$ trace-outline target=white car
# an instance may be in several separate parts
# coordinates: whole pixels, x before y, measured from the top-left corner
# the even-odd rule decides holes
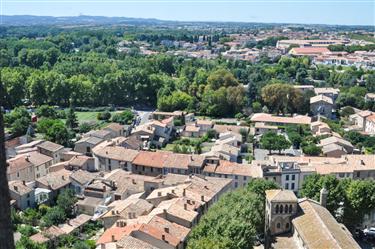
[[[375,227],[372,227],[364,229],[364,231],[363,231],[365,236],[375,236]]]

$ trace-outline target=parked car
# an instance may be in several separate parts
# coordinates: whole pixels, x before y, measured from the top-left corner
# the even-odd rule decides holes
[[[375,237],[375,227],[369,227],[371,228],[367,228],[363,230],[364,235],[368,237]]]

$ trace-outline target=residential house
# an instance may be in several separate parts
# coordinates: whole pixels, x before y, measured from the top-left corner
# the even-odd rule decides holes
[[[100,171],[110,171],[116,169],[123,169],[127,171],[132,172],[132,167],[133,161],[139,153],[137,150],[126,149],[126,148],[119,146],[115,146],[110,143],[104,144],[98,146],[93,149],[93,155],[95,159],[95,167]]]
[[[172,154],[171,152],[167,152],[161,151],[154,152],[144,151],[140,151],[135,157],[132,162],[132,172],[136,174],[139,174],[153,176],[161,175],[163,172],[163,168],[165,163],[169,156],[173,155]]]
[[[7,177],[9,181],[16,180],[26,181],[27,182],[35,180],[35,179],[46,175],[48,171],[48,169],[52,164],[53,158],[50,157],[37,152],[30,152],[32,153],[23,154],[19,155],[14,158],[8,160]]]
[[[365,125],[365,132],[372,135],[375,134],[375,114],[373,114],[371,115],[366,118]]]
[[[59,195],[62,191],[70,188],[71,181],[69,177],[70,176],[72,172],[71,172],[67,170],[63,169],[58,171],[50,173],[44,176],[37,179],[36,180],[36,186],[39,188],[43,188],[47,189],[51,191],[51,194],[50,199],[53,199]]]
[[[366,122],[367,118],[371,116],[373,113],[373,112],[366,110],[362,111],[360,111],[356,113],[349,116],[349,120],[352,124],[353,125],[353,129],[357,129],[361,131],[365,131],[366,129]]]
[[[16,200],[15,205],[18,209],[23,210],[28,209],[26,208],[31,208],[35,207],[35,202],[34,189],[28,186],[27,186],[25,181],[15,180],[17,181],[10,181],[8,185],[9,185],[9,190],[11,199]]]
[[[273,132],[277,133],[278,132],[278,128],[277,126],[269,125],[264,124],[266,123],[260,122],[256,122],[254,126],[254,128],[252,134],[257,135],[263,135],[265,133],[269,132]]]
[[[344,154],[350,154],[354,151],[354,146],[348,141],[342,138],[336,136],[332,136],[321,140],[319,146],[321,146],[324,155],[330,157],[340,157]]]
[[[83,170],[78,170],[73,172],[72,172],[69,177],[70,178],[71,186],[71,187],[77,195],[83,195],[84,189],[86,186],[87,185],[96,178],[100,176],[99,175],[98,173],[93,173]]]
[[[64,149],[64,146],[48,141],[45,141],[35,146],[37,147],[39,153],[49,156],[49,157],[53,158],[53,163],[57,163],[61,161],[60,160],[61,156],[60,156]]]
[[[328,135],[332,134],[332,132],[328,124],[321,121],[318,121],[311,123],[310,128],[314,136],[317,136]]]
[[[330,119],[332,118],[333,106],[333,100],[329,97],[327,97],[323,95],[316,95],[318,96],[311,97],[310,100],[310,109],[311,113],[315,116],[323,116]]]
[[[330,52],[330,51],[328,48],[324,47],[299,47],[297,48],[292,48],[289,52],[290,55],[299,56],[307,56],[314,57]]]
[[[99,144],[104,141],[102,138],[100,138],[93,136],[88,136],[82,138],[76,142],[75,143],[74,151],[81,153],[88,156],[92,156],[92,149]]]
[[[212,163],[207,164],[203,170],[203,174],[208,176],[231,179],[233,184],[231,184],[233,189],[246,186],[249,181],[254,178],[259,177],[259,173],[257,172],[257,168],[250,165],[234,163],[223,160],[219,160]]]
[[[181,136],[186,137],[199,137],[201,136],[200,127],[199,127],[195,125],[197,124],[193,123],[185,126],[184,130],[182,131]]]
[[[116,123],[111,123],[102,129],[111,132],[111,138],[117,138],[115,137],[125,136],[125,130],[123,125]]]
[[[299,115],[291,116],[293,117],[273,116],[272,114],[262,113],[256,113],[251,117],[251,121],[256,123],[257,122],[261,122],[266,124],[281,125],[295,124],[296,125],[310,125],[311,123],[311,118],[307,116]]]
[[[375,93],[367,93],[365,96],[365,101],[368,102],[375,101]]]
[[[83,137],[95,137],[99,138],[103,140],[108,140],[112,138],[112,134],[111,131],[102,129],[103,130],[92,130],[84,134]]]
[[[211,120],[207,120],[199,119],[196,122],[196,126],[200,128],[200,133],[203,134],[204,134],[209,130],[213,128],[213,122]]]
[[[315,88],[314,91],[316,95],[323,95],[327,97],[330,97],[333,101],[334,104],[336,100],[339,95],[340,91],[340,90],[336,88],[332,88],[330,87],[328,88]]]

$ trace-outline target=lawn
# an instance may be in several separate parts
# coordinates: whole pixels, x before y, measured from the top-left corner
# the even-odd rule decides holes
[[[98,122],[97,118],[97,114],[100,112],[80,112],[76,111],[75,113],[76,113],[78,121],[81,124],[87,122]],[[65,124],[66,119],[61,119]],[[111,116],[112,115],[117,112],[111,112]]]

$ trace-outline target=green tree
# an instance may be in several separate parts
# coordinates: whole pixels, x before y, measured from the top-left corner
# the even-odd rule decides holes
[[[39,118],[43,117],[44,118],[48,118],[53,119],[57,118],[57,113],[54,107],[46,105],[40,105],[36,110],[36,114]]]
[[[264,149],[269,150],[269,154],[271,154],[271,151],[274,150],[278,150],[280,155],[282,149],[283,150],[288,149],[291,145],[291,144],[283,135],[279,135],[273,132],[268,132],[264,134],[263,134],[260,140],[261,147]]]
[[[309,156],[319,156],[322,152],[322,151],[321,147],[319,147],[315,144],[313,143],[311,143],[307,145],[302,147],[303,153]]]
[[[131,124],[131,123],[134,119],[134,115],[131,110],[127,109],[120,113],[117,113],[112,116],[112,122],[114,122],[122,124]]]
[[[63,209],[58,206],[55,206],[48,210],[46,214],[43,216],[42,221],[42,226],[47,227],[49,227],[53,225],[57,225],[63,223],[66,219],[67,217]]]
[[[232,73],[225,69],[219,69],[211,73],[207,79],[208,86],[212,89],[214,90],[218,90],[219,88],[224,87],[236,86],[239,84],[237,80]]]
[[[256,234],[261,233],[264,229],[264,216],[265,190],[277,188],[275,183],[259,179],[251,182],[247,187],[238,189],[222,196],[217,203],[215,203],[201,219],[196,227],[194,227],[188,242],[188,248],[198,248],[207,249],[211,248],[226,249],[239,249],[252,248]]]
[[[77,199],[75,195],[73,190],[69,189],[64,191],[58,196],[56,204],[63,210],[65,214],[69,217],[73,215],[74,207],[74,206],[77,201]]]
[[[57,121],[59,122],[55,122],[50,128],[48,128],[46,133],[45,134],[45,139],[62,145],[66,145],[68,143],[69,139],[69,133],[67,129],[64,124],[60,121]]]
[[[20,136],[26,134],[28,128],[31,123],[31,117],[29,113],[26,108],[22,107],[17,107],[8,114],[5,115],[5,125],[11,128],[11,132],[16,136]]]
[[[77,128],[78,126],[78,122],[77,115],[75,113],[73,108],[69,108],[69,109],[66,116],[66,126],[67,126],[71,129]]]
[[[284,114],[288,112],[293,113],[301,107],[303,103],[303,96],[301,91],[297,89],[293,88],[293,86],[287,84],[277,83],[273,83],[275,84],[270,84],[262,88],[262,91],[261,95],[263,100],[266,104],[269,109],[278,114],[283,113]]]

